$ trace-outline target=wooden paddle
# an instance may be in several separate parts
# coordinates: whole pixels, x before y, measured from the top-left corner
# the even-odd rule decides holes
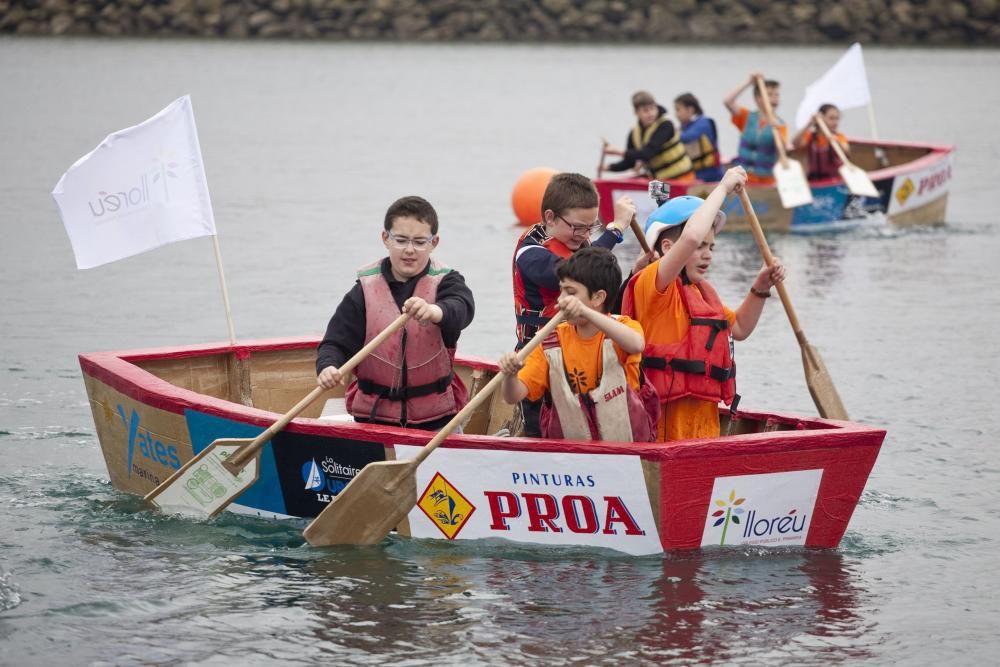
[[[368,545],[380,542],[404,519],[417,502],[416,469],[468,416],[482,405],[503,382],[504,373],[497,373],[441,430],[413,459],[374,462],[365,466],[319,515],[305,528],[304,537],[312,546],[326,546],[342,544]],[[557,313],[518,353],[518,358],[523,361],[556,327],[564,319],[562,313]]]
[[[820,114],[815,114],[815,120],[816,124],[826,137],[842,164],[837,170],[852,194],[870,197],[879,197],[879,193],[867,173],[859,167],[849,161],[839,142],[828,127]]]
[[[783,138],[777,127],[777,120],[770,103],[763,78],[757,77],[756,81],[759,97],[764,108],[767,121],[772,124],[772,133],[779,160],[773,167],[773,173],[781,202],[785,208],[793,208],[812,203],[813,199],[809,185],[800,163],[787,157]]]
[[[635,215],[633,215],[630,222],[630,227],[634,234],[635,234],[644,254],[647,255],[652,251],[645,237],[644,231],[638,223]]]
[[[817,409],[822,417],[841,420],[849,420],[848,415],[818,351],[809,344],[802,330],[784,284],[779,282],[776,287],[789,321],[801,348],[806,383]],[[746,217],[750,222],[753,235],[766,264],[770,266],[774,266],[774,259],[745,188],[740,193],[741,200]]]
[[[260,454],[267,442],[327,390],[318,386],[288,412],[254,439],[225,438],[216,440],[145,496],[145,500],[162,512],[203,519],[208,519],[218,514],[256,481],[259,475]],[[402,314],[339,368],[342,374],[347,375],[376,348],[408,321],[410,314]]]
[[[604,170],[604,165],[607,149],[609,143],[606,139],[602,137],[602,145],[600,158],[596,174],[596,178],[599,179],[601,178]]]

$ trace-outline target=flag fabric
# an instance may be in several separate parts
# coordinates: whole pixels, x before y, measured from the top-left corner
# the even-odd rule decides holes
[[[796,112],[796,124],[798,128],[805,127],[822,104],[834,104],[842,110],[870,105],[871,99],[860,43],[854,43],[832,68],[817,80],[806,88],[806,93]]]
[[[190,96],[184,96],[176,100],[148,120],[108,136],[92,151],[73,164],[60,179],[52,192],[72,245],[78,269],[91,268],[182,240],[216,234],[215,223],[201,155]]]

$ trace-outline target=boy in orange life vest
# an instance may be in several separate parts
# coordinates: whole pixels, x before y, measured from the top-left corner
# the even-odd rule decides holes
[[[773,168],[778,158],[777,150],[774,143],[774,132],[778,132],[781,138],[787,148],[788,134],[787,127],[776,114],[780,99],[780,84],[774,80],[766,80],[764,85],[772,110],[776,116],[777,125],[773,126],[768,122],[756,80],[763,77],[758,73],[753,73],[747,82],[732,91],[724,100],[724,104],[731,114],[731,121],[741,132],[737,161],[747,170],[750,184],[774,185]],[[757,110],[751,111],[735,102],[740,94],[748,88],[753,88],[753,95]]]
[[[626,287],[622,312],[633,317],[642,325],[647,340],[642,363],[647,380],[658,390],[661,410],[657,430],[658,441],[720,436],[718,402],[731,403],[735,395],[735,371],[732,361],[731,339],[742,340],[749,336],[757,324],[771,286],[784,278],[784,269],[778,261],[773,269],[764,266],[754,279],[748,295],[735,312],[725,307],[705,277],[711,264],[716,232],[725,224],[725,214],[719,211],[728,193],[740,192],[748,180],[742,166],[727,171],[720,183],[705,200],[688,196],[672,198],[650,215],[645,230],[647,243],[662,256],[635,274]]]
[[[559,282],[554,269],[559,262],[581,248],[591,246],[591,234],[601,227],[598,217],[599,196],[591,180],[585,176],[573,172],[554,175],[544,191],[541,204],[542,221],[525,232],[518,240],[512,264],[512,272],[517,341],[515,350],[522,348],[555,312],[555,303],[559,295]],[[615,218],[592,243],[595,247],[611,248],[623,239],[622,230],[628,226],[637,209],[629,197],[623,196],[614,205]],[[539,405],[526,400],[521,406],[525,436],[539,437],[538,423]]]
[[[546,398],[541,410],[540,427],[541,437],[617,441],[652,441],[655,431],[657,400],[649,385],[641,394],[639,363],[644,340],[641,327],[628,317],[608,315],[609,308],[615,301],[621,280],[621,271],[613,254],[605,248],[583,248],[559,264],[557,270],[560,287],[558,306],[566,317],[553,334],[522,363],[513,351],[506,354],[498,362],[504,374],[503,397],[510,404],[526,399],[536,401]]]
[[[818,127],[815,120],[810,124],[802,128],[793,139],[793,143],[796,149],[805,149],[809,180],[819,180],[838,177],[838,169],[842,165],[826,136]],[[833,104],[824,104],[819,108],[818,113],[846,154],[849,154],[849,143],[845,136],[838,132],[840,117],[840,110]]]
[[[346,393],[347,406],[356,421],[433,430],[443,427],[467,402],[467,389],[452,369],[454,353],[460,333],[473,320],[474,299],[461,274],[430,259],[439,241],[437,213],[427,200],[410,195],[394,202],[386,211],[382,241],[389,255],[357,271],[358,281],[344,297],[330,321],[325,336],[317,349],[317,384],[330,389],[344,382],[339,367],[405,311],[412,319],[355,368],[355,378]]]

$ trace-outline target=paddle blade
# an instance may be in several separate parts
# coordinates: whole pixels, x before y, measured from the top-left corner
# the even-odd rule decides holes
[[[849,419],[846,409],[843,404],[822,359],[817,350],[803,340],[801,345],[806,384],[821,417],[845,421]]]
[[[367,465],[361,471],[307,527],[303,533],[307,541],[314,546],[326,546],[342,544],[367,545],[379,543],[404,519],[415,505],[417,500],[416,479],[416,465],[413,460],[373,462]]]
[[[781,202],[786,209],[805,205],[813,202],[811,190],[800,163],[792,159],[788,159],[783,167],[780,162],[774,164],[773,173]]]
[[[848,189],[851,194],[870,197],[879,197],[879,193],[874,184],[866,172],[859,167],[851,163],[846,163],[840,166],[838,170]]]
[[[146,496],[145,500],[164,513],[175,514],[198,519],[208,519],[219,513],[257,480],[259,473],[259,453],[248,461],[239,474],[235,475],[222,464],[239,449],[252,443],[253,439],[217,439]]]

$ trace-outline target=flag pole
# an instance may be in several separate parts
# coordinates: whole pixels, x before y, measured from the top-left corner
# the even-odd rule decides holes
[[[227,285],[225,278],[222,261],[219,243],[217,234],[212,234],[214,250],[221,288],[228,327],[229,339],[230,346],[235,346],[236,340],[234,325],[232,317]]]

